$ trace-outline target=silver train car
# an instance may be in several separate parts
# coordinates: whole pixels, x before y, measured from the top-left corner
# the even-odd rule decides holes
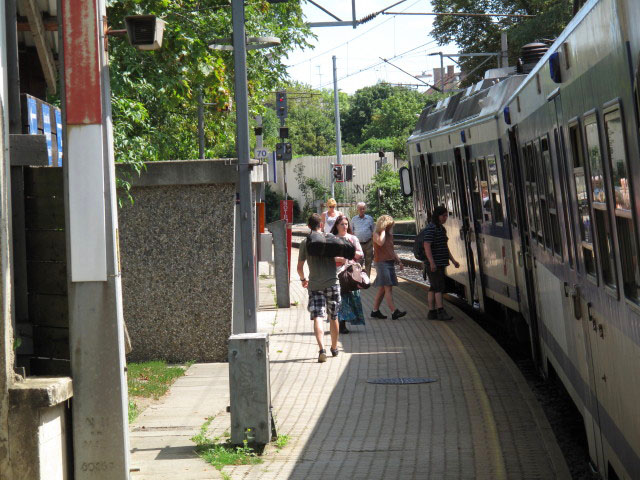
[[[481,82],[424,110],[408,142],[409,164],[403,189],[412,192],[417,229],[423,228],[434,205],[445,204],[450,214],[446,225],[451,251],[462,267],[446,269],[451,285],[470,303],[478,303],[480,308],[504,311],[505,327],[526,332],[534,359],[546,375],[553,371],[562,381],[583,417],[592,465],[605,479],[640,479],[640,265],[638,261],[640,205],[640,5],[637,0],[589,0],[551,46],[533,45],[540,55],[520,75],[492,70]]]

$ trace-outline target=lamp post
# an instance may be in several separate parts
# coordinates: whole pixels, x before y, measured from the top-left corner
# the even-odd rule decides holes
[[[257,331],[255,279],[255,271],[253,243],[251,196],[251,168],[249,163],[250,155],[246,56],[245,21],[243,0],[232,0],[232,9],[233,39],[235,78],[236,124],[236,149],[238,161],[238,184],[240,217],[242,281],[244,297],[244,325],[246,333],[252,333]]]

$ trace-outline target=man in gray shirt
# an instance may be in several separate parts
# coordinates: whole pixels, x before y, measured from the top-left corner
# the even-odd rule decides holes
[[[318,363],[326,362],[327,356],[323,344],[324,337],[323,320],[325,316],[329,317],[331,340],[331,346],[330,350],[333,357],[338,356],[338,345],[339,327],[338,314],[341,304],[340,287],[337,273],[338,269],[334,258],[308,255],[307,250],[307,238],[300,243],[297,270],[303,288],[308,288],[308,309],[310,313],[310,318],[314,323],[314,332],[319,348]],[[322,220],[319,214],[312,214],[307,223],[311,231],[321,231],[320,227]],[[305,260],[309,266],[309,279],[304,277],[304,266]]]
[[[365,214],[366,210],[366,205],[363,201],[357,204],[358,215],[354,216],[351,221],[351,224],[353,232],[357,237],[362,247],[364,254],[364,258],[365,270],[368,276],[370,276],[371,266],[373,258],[373,246],[372,237],[375,227],[375,223],[372,217]]]

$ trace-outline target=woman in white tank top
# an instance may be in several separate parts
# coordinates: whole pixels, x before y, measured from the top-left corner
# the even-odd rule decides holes
[[[325,233],[330,233],[334,225],[336,220],[342,213],[336,210],[337,204],[334,198],[330,198],[327,203],[328,210],[322,213],[322,228]]]

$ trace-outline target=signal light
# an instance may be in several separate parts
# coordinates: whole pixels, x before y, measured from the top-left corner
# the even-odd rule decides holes
[[[341,164],[335,164],[333,167],[333,173],[334,181],[337,182],[344,182],[343,171],[343,165]]]
[[[352,182],[355,175],[355,169],[352,164],[346,164],[344,169],[344,181],[346,182]]]
[[[287,95],[285,91],[277,91],[276,94],[276,113],[278,117],[282,119],[286,118],[288,114],[287,105]]]

